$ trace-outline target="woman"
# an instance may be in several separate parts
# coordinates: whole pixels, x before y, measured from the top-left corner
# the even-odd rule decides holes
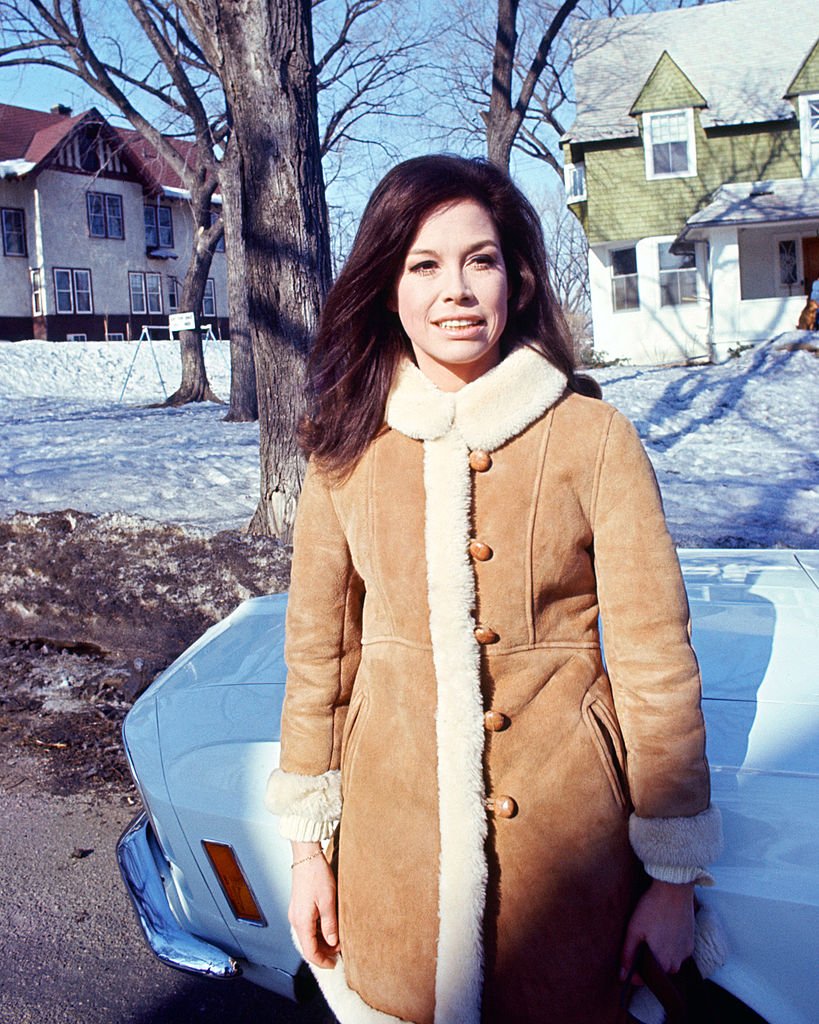
[[[616,1020],[621,979],[643,938],[666,969],[675,970],[693,947],[693,888],[719,847],[719,820],[710,803],[697,665],[688,641],[686,599],[652,471],[632,426],[575,376],[567,330],[549,283],[538,216],[504,174],[486,163],[441,156],[406,161],[384,177],[367,206],[351,255],[328,299],[312,359],[314,407],[303,438],[310,460],[296,528],[286,652],[289,673],[282,725],[281,768],[271,776],[268,799],[294,849],[291,924],[341,1024],[399,1019],[421,1024],[496,1021],[602,1024]],[[601,662],[598,613],[603,621],[609,675]],[[332,871],[319,845],[335,833]]]

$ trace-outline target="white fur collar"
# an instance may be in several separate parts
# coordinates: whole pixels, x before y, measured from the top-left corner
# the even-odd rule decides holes
[[[525,346],[518,346],[495,367],[457,392],[449,393],[439,390],[410,359],[405,359],[399,367],[387,402],[386,417],[389,426],[414,439],[431,440],[447,435],[454,425],[470,449],[494,450],[519,434],[542,415],[562,395],[566,385],[566,377],[539,353]]]

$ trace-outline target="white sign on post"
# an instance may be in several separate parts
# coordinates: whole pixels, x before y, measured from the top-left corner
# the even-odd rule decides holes
[[[168,321],[169,332],[171,332],[196,329],[196,317],[194,312],[182,312],[178,313],[169,314]]]

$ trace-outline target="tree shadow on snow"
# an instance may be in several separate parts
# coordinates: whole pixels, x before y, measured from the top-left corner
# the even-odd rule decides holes
[[[659,450],[667,450],[703,427],[712,425],[731,413],[735,413],[750,382],[763,379],[780,370],[795,354],[790,350],[772,350],[772,342],[759,347],[753,352],[744,368],[726,377],[713,372],[717,367],[703,367],[701,372],[681,375],[668,383],[644,418],[656,428],[661,428],[670,416],[684,412],[692,407],[696,401],[704,396],[710,396],[711,400],[704,414],[692,417],[685,426],[648,440],[650,447]],[[766,429],[764,424],[754,421],[754,428]]]

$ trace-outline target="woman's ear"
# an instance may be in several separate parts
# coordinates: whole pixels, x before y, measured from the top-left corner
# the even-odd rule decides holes
[[[386,305],[387,311],[397,314],[398,312],[397,290],[394,286],[387,295]]]

